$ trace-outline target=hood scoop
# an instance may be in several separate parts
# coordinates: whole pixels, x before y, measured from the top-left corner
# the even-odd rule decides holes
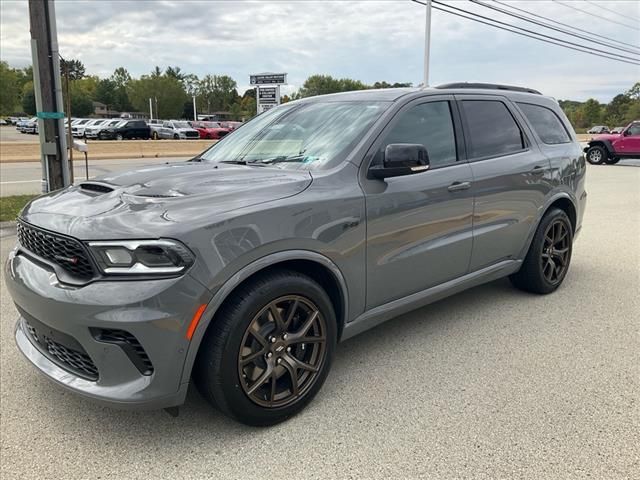
[[[115,189],[107,185],[95,182],[82,182],[79,186],[83,191],[87,191],[100,194],[109,193]]]

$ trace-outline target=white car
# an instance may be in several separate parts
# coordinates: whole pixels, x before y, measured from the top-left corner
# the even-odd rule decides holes
[[[104,119],[78,119],[78,121],[72,123],[72,135],[75,137],[83,137],[85,133],[85,129],[90,126],[95,124],[96,121],[100,121]]]
[[[174,139],[199,139],[200,137],[199,132],[191,127],[191,125],[186,121],[170,120],[172,121],[165,121],[161,127],[157,127],[152,128],[152,138],[157,139],[157,138]],[[157,132],[157,136],[153,134]]]
[[[92,125],[86,127],[84,131],[84,136],[89,139],[97,139],[100,132],[104,129],[112,127],[122,122],[122,119],[105,119],[94,122]]]

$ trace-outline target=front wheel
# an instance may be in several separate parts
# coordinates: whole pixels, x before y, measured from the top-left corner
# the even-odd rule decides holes
[[[120,141],[124,139],[123,135],[121,134],[117,134],[116,136],[116,140]]]
[[[596,145],[589,148],[586,156],[589,163],[593,165],[598,165],[604,163],[607,159],[608,156],[605,148],[599,145]]]
[[[158,133],[154,131],[152,134],[152,136],[153,140],[157,140],[159,139],[158,134]]]
[[[257,426],[272,425],[283,421],[301,411],[319,391],[329,372],[337,337],[336,320],[331,302],[325,291],[312,279],[295,271],[282,270],[266,274],[246,283],[228,299],[217,313],[201,344],[194,374],[197,386],[204,397],[226,414],[245,424]]]
[[[616,157],[612,158],[607,158],[605,161],[606,164],[608,165],[612,165],[617,164],[620,160],[620,158],[619,157]]]
[[[556,208],[547,212],[540,223],[521,268],[518,272],[509,277],[513,285],[520,289],[534,293],[547,294],[556,290],[562,283],[567,273],[572,255],[573,231],[571,223],[564,211]]]

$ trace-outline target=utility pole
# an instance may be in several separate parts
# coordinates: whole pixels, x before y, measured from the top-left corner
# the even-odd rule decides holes
[[[67,158],[67,149],[64,128],[64,118],[57,35],[54,4],[53,0],[29,0],[29,11],[34,82],[37,115],[39,124],[39,134],[43,167],[43,191],[47,192],[63,188],[71,183]]]
[[[150,96],[149,98],[149,104],[150,120],[152,120],[154,118],[153,115],[152,100]]]
[[[192,96],[193,104],[193,111],[194,121],[197,121],[196,101],[196,95]]]
[[[429,71],[430,49],[431,27],[432,9],[431,0],[426,0],[425,7],[426,13],[425,36],[424,68],[424,87],[429,87]]]

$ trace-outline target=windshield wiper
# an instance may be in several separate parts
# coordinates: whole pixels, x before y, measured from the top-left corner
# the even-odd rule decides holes
[[[243,160],[226,160],[224,161],[219,161],[218,163],[228,164],[241,165],[246,165],[246,166],[254,164],[254,162],[250,162]],[[259,166],[265,166],[263,165],[256,165]]]
[[[285,163],[290,162],[292,163],[297,162],[301,162],[308,156],[304,154],[299,154],[297,155],[292,155],[288,156],[284,155],[273,157],[263,159],[253,160],[247,163],[256,164],[266,164]]]

